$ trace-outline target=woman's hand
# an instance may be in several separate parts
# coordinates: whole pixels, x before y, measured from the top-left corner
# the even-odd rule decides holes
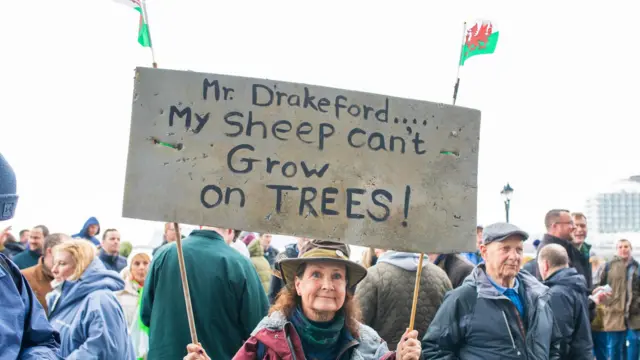
[[[408,329],[403,335],[397,347],[396,352],[396,360],[419,360],[421,356],[421,344],[419,340],[417,340],[418,336],[418,332],[416,330],[408,331]]]
[[[199,345],[193,344],[189,344],[187,347],[187,352],[188,352],[187,356],[184,357],[183,360],[212,360],[207,355],[203,348]]]

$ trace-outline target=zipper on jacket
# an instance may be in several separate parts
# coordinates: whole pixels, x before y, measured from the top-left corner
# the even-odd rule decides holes
[[[517,351],[517,355],[520,356],[521,354],[521,352],[517,349],[514,338],[510,329],[508,321],[506,315],[504,311],[502,311],[503,316],[509,335],[510,338],[512,342],[513,349]]]
[[[295,349],[292,343],[289,335],[285,333],[286,341],[287,341],[289,348],[291,352],[292,358],[293,360],[297,360],[296,354],[295,353]],[[263,359],[258,359],[261,360]]]

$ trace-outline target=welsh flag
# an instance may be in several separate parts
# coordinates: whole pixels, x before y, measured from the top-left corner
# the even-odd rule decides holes
[[[146,20],[146,14],[144,14],[143,9],[142,0],[113,0],[116,2],[130,7],[139,12],[140,16],[139,18],[138,41],[141,46],[146,47],[151,47],[151,40],[149,32],[148,24]]]
[[[499,37],[499,32],[496,30],[494,25],[489,21],[479,20],[472,27],[468,28],[463,42],[459,66],[463,66],[466,61],[473,56],[485,54],[491,54],[495,52]]]

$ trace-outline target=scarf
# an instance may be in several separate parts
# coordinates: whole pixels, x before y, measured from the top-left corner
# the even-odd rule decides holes
[[[301,340],[306,357],[310,359],[319,360],[335,360],[339,350],[339,341],[343,332],[345,321],[344,314],[341,312],[337,313],[333,320],[326,322],[318,322],[309,320],[303,313],[298,305],[292,316],[291,322],[296,330]]]

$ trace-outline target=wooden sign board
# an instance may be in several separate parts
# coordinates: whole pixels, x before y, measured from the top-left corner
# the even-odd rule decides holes
[[[309,85],[223,75],[147,68],[138,68],[136,72],[123,210],[124,217],[214,226],[251,231],[340,241],[356,245],[415,252],[458,252],[475,250],[478,148],[479,144],[480,111],[429,102]]]

